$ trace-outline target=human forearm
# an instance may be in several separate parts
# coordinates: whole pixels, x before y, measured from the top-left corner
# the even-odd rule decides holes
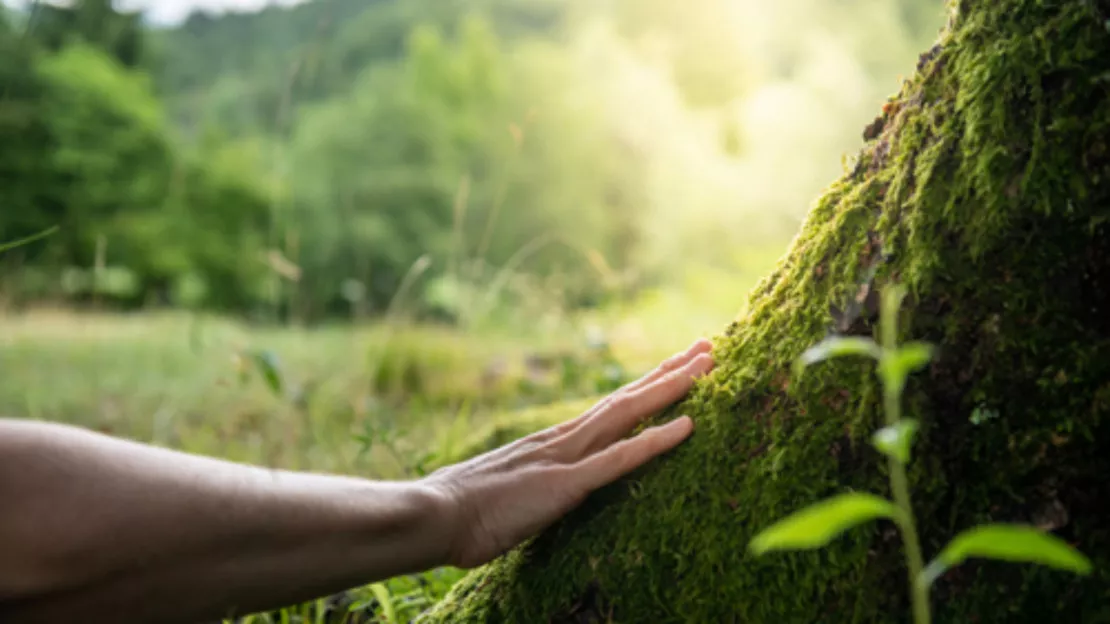
[[[692,432],[693,422],[685,417],[626,438],[646,417],[679,400],[712,365],[709,342],[699,341],[642,378],[627,385],[576,418],[411,483],[385,483],[330,476],[264,470],[150,447],[59,425],[0,420],[0,622],[197,622],[262,610],[328,594],[374,580],[444,564],[466,567],[481,565],[549,526],[595,491],[676,446]]]
[[[429,525],[449,522],[449,510],[435,490],[418,483],[381,483],[347,478],[265,470],[143,446],[57,425],[0,421],[0,541],[8,552],[0,560],[0,613],[19,621],[60,621],[91,612],[117,621],[195,621],[259,610],[321,595],[396,574],[445,564],[451,527]]]

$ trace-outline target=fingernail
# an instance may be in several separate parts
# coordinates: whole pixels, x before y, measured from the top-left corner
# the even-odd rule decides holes
[[[676,419],[679,422],[685,421],[683,426],[690,430],[694,429],[694,421],[689,415],[683,415]]]

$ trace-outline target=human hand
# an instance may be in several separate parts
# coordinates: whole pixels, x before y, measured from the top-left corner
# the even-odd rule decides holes
[[[673,356],[647,375],[607,397],[581,416],[457,465],[445,468],[427,477],[424,481],[445,496],[445,531],[450,538],[448,564],[469,569],[487,562],[542,530],[583,502],[589,493],[617,479],[679,444],[693,431],[693,421],[686,416],[621,440],[648,416],[663,409],[685,396],[697,378],[713,368],[709,340],[699,340],[683,353]]]

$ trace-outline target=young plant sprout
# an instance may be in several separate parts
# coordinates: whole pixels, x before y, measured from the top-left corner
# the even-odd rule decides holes
[[[1035,527],[1015,524],[991,524],[974,527],[958,535],[929,563],[925,565],[912,510],[910,487],[906,474],[918,422],[901,416],[901,397],[908,376],[926,365],[933,356],[933,347],[920,341],[897,345],[897,314],[905,295],[904,287],[894,286],[883,292],[881,308],[881,344],[863,337],[831,337],[809,349],[796,361],[796,372],[800,374],[806,367],[835,357],[860,356],[874,358],[882,386],[885,426],[873,435],[872,444],[888,458],[892,501],[868,493],[844,493],[816,503],[781,520],[756,535],[750,543],[750,550],[756,554],[780,550],[804,550],[824,547],[840,534],[867,521],[883,518],[892,520],[901,532],[908,569],[914,624],[930,623],[929,590],[933,583],[948,570],[971,558],[979,558],[1040,564],[1082,575],[1089,574],[1092,566],[1089,560],[1062,540]]]

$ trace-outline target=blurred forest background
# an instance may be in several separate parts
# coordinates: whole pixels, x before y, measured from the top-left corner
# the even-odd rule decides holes
[[[72,422],[172,447],[290,468],[356,471],[375,476],[415,475],[466,452],[561,418],[694,339],[720,330],[742,307],[748,290],[776,262],[819,192],[849,166],[866,126],[935,38],[944,18],[943,0],[324,0],[250,12],[192,13],[180,20],[154,21],[107,0],[81,0],[64,4],[22,3],[0,8],[0,244],[34,239],[0,254],[0,414]],[[413,610],[430,600],[428,585],[388,585]],[[380,591],[358,605],[382,613]]]
[[[794,231],[816,193],[840,172],[841,157],[860,144],[860,130],[897,85],[896,78],[936,36],[942,10],[939,0],[791,0],[769,4],[736,0],[323,0],[253,13],[214,15],[197,12],[175,27],[145,28],[140,15],[115,11],[110,0],[84,0],[68,7],[39,4],[5,14],[0,25],[3,92],[0,238],[13,241],[58,225],[51,239],[4,255],[2,292],[9,306],[47,300],[118,307],[163,306],[212,309],[272,320],[314,322],[334,315],[383,313],[412,268],[427,264],[409,295],[413,310],[458,322],[542,298],[553,307],[596,305],[678,280],[701,268],[732,270],[753,254],[775,253]]]

